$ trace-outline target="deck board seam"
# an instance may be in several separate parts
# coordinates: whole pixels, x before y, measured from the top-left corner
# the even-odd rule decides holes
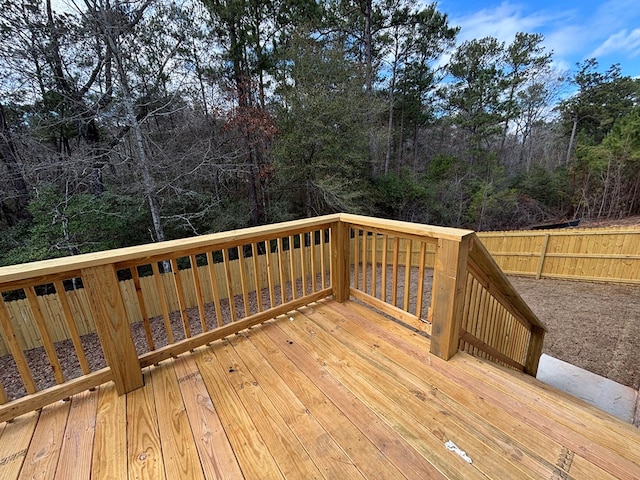
[[[433,395],[432,400],[439,405],[445,402],[445,408],[449,408],[463,419],[472,420],[478,425],[485,423],[484,430],[491,429],[496,429],[493,431],[501,431],[508,439],[505,444],[512,442],[511,449],[515,448],[520,452],[524,452],[531,457],[533,462],[545,466],[545,474],[551,473],[555,469],[555,465],[551,461],[547,460],[528,449],[524,442],[514,438],[505,431],[497,429],[495,425],[480,416],[472,410],[459,403],[448,394],[430,383],[417,377],[414,370],[398,362],[389,355],[384,355],[398,368],[404,370],[412,383],[418,388],[422,388],[427,391],[431,388],[435,389],[429,395]],[[359,325],[354,329],[345,327],[348,335],[365,342],[374,339],[369,339],[369,335],[373,336],[376,333],[380,333],[376,329],[378,325],[372,325],[375,331],[368,332],[362,323],[363,317],[358,318],[348,317]],[[496,447],[500,450],[494,450],[499,454],[507,456],[509,452],[503,450],[508,447],[496,442]],[[402,349],[398,346],[392,345],[392,348],[396,349],[396,355],[409,355],[406,351]],[[378,355],[377,349],[369,352],[373,355]],[[352,343],[344,344],[348,347],[352,346]],[[474,430],[480,428],[473,426]],[[426,363],[422,368],[427,368]],[[414,358],[418,362],[421,360]],[[489,432],[483,435],[489,435]]]
[[[376,346],[369,343],[375,339],[366,339],[359,337],[349,329],[349,322],[344,323],[336,328],[340,331],[324,330],[330,335],[332,334],[342,342],[345,347],[345,351],[355,351],[354,346],[358,343],[369,345],[369,349],[359,349],[354,355],[360,356],[365,361],[382,362],[374,366],[398,386],[392,389],[385,388],[379,393],[390,398],[387,391],[402,388],[407,388],[407,404],[412,406],[406,409],[408,415],[418,422],[422,423],[419,417],[414,417],[413,412],[418,411],[420,407],[420,402],[424,402],[423,412],[432,411],[435,416],[441,413],[440,408],[450,412],[439,421],[443,424],[438,426],[439,431],[445,424],[451,424],[448,428],[453,433],[456,427],[453,419],[457,415],[463,415],[458,420],[463,420],[465,412],[456,410],[444,405],[435,397],[431,397],[432,402],[428,401],[430,393],[426,395],[421,392],[430,392],[434,386],[427,382],[423,381],[390,356],[399,352],[380,353],[383,346]],[[495,452],[496,458],[508,456],[501,445],[487,437],[474,427],[469,427],[462,421],[458,432],[466,432],[467,437],[480,440],[475,448],[489,448]],[[503,464],[503,475],[514,475],[509,470],[513,467],[519,468],[521,476],[525,474],[529,478],[537,478],[537,475],[527,469],[522,470],[520,465],[508,464]],[[332,320],[325,317],[319,318],[322,312],[316,312],[310,316],[315,323],[324,329]],[[394,369],[400,373],[395,376],[392,372]],[[494,465],[492,471],[499,468]],[[363,336],[367,333],[362,328]],[[455,415],[449,419],[450,414]],[[546,470],[551,471],[551,466]],[[418,401],[411,396],[417,397]],[[425,424],[427,431],[429,427]]]

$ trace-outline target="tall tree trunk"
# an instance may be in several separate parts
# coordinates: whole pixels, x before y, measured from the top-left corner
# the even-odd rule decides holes
[[[391,155],[393,140],[393,129],[394,107],[394,98],[397,69],[397,61],[393,61],[392,74],[389,89],[389,94],[388,98],[389,104],[389,111],[387,131],[387,140],[384,172],[386,175],[389,171],[391,160]],[[398,43],[396,42],[394,58],[397,59],[398,55]]]
[[[360,8],[364,18],[364,33],[363,40],[364,44],[365,76],[365,90],[370,100],[373,100],[373,43],[372,20],[372,0],[365,0],[360,2]],[[367,114],[367,124],[369,127],[369,146],[368,157],[370,168],[371,176],[374,177],[376,173],[376,166],[374,162],[375,144],[374,132],[372,127],[373,121],[370,105]]]
[[[361,6],[365,24],[364,27],[364,38],[366,78],[366,91],[370,93],[372,92],[373,82],[373,46],[372,23],[372,0],[365,0],[363,5]]]
[[[149,206],[151,216],[154,229],[155,241],[165,241],[165,236],[162,223],[159,203],[157,199],[155,183],[146,153],[141,125],[136,115],[134,99],[129,84],[129,78],[124,64],[124,60],[118,44],[118,40],[108,33],[106,37],[118,75],[120,79],[120,86],[122,90],[122,99],[125,109],[125,116],[133,134],[134,146],[135,151],[133,152],[136,157],[136,166],[143,179],[143,192]]]
[[[233,65],[233,79],[236,90],[238,106],[238,112],[246,153],[246,158],[245,162],[248,167],[249,197],[250,203],[250,217],[252,225],[259,225],[263,216],[261,212],[258,187],[260,171],[260,163],[256,149],[253,145],[253,140],[246,124],[248,112],[251,104],[249,76],[243,67],[243,51],[238,37],[238,33],[236,28],[235,19],[230,19],[227,23],[229,30],[229,36],[230,44],[229,48],[231,60]]]
[[[573,123],[572,130],[566,156],[566,164],[568,165],[570,162],[573,151],[576,136],[578,123],[579,121],[577,114],[573,119]]]
[[[8,181],[7,183],[12,192],[8,191],[3,192],[10,198],[0,198],[0,204],[8,226],[12,226],[20,219],[29,219],[30,215],[27,208],[30,198],[29,191],[21,169],[19,164],[18,155],[7,124],[3,105],[0,103],[0,163],[4,164],[7,172]]]

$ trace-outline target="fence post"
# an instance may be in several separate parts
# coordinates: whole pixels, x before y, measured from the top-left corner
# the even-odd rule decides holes
[[[526,356],[524,368],[524,372],[535,377],[537,373],[540,358],[542,354],[543,342],[545,334],[545,330],[539,326],[532,325],[531,334]]]
[[[432,316],[431,353],[445,360],[449,359],[458,351],[460,331],[464,309],[467,273],[467,264],[471,238],[470,234],[462,237],[460,241],[440,238],[438,242],[435,260],[431,309]]]
[[[543,269],[547,251],[549,240],[550,235],[547,233],[544,238],[543,241],[542,249],[540,259],[537,270],[536,275],[536,279],[540,279],[542,274]]]
[[[348,300],[350,296],[350,269],[349,256],[350,234],[350,227],[341,221],[332,224],[331,233],[331,280],[332,292],[335,300],[342,303]]]
[[[82,278],[99,338],[105,357],[106,363],[110,367],[117,392],[121,395],[139,388],[144,385],[142,374],[137,354],[132,338],[126,309],[121,294],[116,272],[113,265],[102,265],[82,269]]]

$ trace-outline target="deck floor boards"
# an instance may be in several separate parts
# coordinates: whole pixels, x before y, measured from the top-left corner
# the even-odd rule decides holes
[[[145,387],[119,398],[112,383],[0,425],[0,478],[102,478],[311,479],[404,478],[517,479],[640,479],[640,430],[532,378],[459,352],[448,363],[429,354],[429,340],[357,303],[340,304],[329,300],[314,304],[144,370]]]

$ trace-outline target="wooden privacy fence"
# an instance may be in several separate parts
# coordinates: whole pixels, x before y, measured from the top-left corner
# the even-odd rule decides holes
[[[597,228],[593,229],[517,231],[499,232],[481,232],[477,234],[487,249],[505,273],[519,275],[577,280],[631,283],[640,283],[640,228]]]
[[[353,297],[420,329],[431,337],[431,353],[447,360],[460,349],[535,375],[545,329],[519,296],[472,231],[406,223],[342,214],[322,217],[205,236],[0,268],[0,300],[0,335],[9,354],[1,358],[3,368],[14,368],[25,394],[9,396],[0,381],[0,422],[113,379],[120,394],[142,387],[142,368],[172,357],[329,296],[342,303]],[[96,331],[106,368],[97,367],[88,360],[85,334]],[[41,348],[39,355],[51,367],[49,379],[34,375],[31,344]],[[72,348],[60,351],[59,339],[66,338]],[[77,371],[68,372],[70,356],[77,365]]]

